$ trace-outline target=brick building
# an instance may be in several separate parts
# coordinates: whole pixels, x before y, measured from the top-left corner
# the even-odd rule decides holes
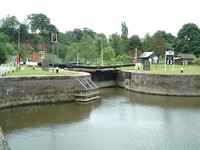
[[[39,44],[38,44],[36,48],[34,48],[29,44],[25,44],[24,46],[26,47],[27,55],[28,53],[31,57],[30,58],[31,60],[29,61],[34,62],[38,62],[38,63],[42,62],[45,58],[45,56],[48,50],[47,46],[43,43]]]

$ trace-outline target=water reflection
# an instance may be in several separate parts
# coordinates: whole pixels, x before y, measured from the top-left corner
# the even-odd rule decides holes
[[[100,105],[100,102],[87,104],[87,105],[80,104],[76,104],[72,102],[70,103],[46,104],[42,105],[25,106],[21,106],[10,108],[8,108],[0,110],[0,125],[5,133],[8,133],[14,130],[43,126],[56,125],[64,124],[68,123],[77,122],[85,119],[89,117],[91,110]]]
[[[66,149],[75,150],[79,149],[86,150],[103,150],[107,149],[111,150],[134,149],[147,150],[151,149],[168,150],[174,149],[179,150],[189,149],[194,150],[199,149],[200,145],[200,101],[199,97],[184,97],[160,96],[137,93],[118,88],[105,88],[100,90],[102,99],[101,101],[85,105],[70,103],[54,104],[17,107],[0,110],[0,126],[2,126],[12,150],[27,150],[61,150]]]

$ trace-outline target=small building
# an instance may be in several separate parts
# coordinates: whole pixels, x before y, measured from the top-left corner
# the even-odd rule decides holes
[[[192,61],[198,58],[193,54],[179,54],[175,59],[174,57],[175,63],[175,64],[182,65],[189,65],[193,64]]]
[[[139,58],[140,61],[143,65],[145,61],[149,61],[151,65],[152,64],[158,64],[159,62],[159,56],[154,52],[144,52]]]
[[[48,50],[47,46],[43,43],[39,44],[38,44],[36,48],[34,48],[29,44],[25,44],[26,50],[27,48],[27,53],[31,56],[31,60],[29,61],[34,62],[38,62],[38,63],[42,62],[45,58],[45,55]]]

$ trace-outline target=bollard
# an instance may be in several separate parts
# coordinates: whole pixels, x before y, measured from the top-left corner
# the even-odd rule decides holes
[[[33,70],[35,70],[34,64],[33,66]]]
[[[181,72],[182,74],[184,69],[182,68],[181,68]]]
[[[56,73],[60,72],[59,71],[59,68],[57,66],[56,68]]]

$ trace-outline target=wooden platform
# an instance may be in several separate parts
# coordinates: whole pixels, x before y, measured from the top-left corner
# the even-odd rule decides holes
[[[75,101],[78,102],[86,102],[96,100],[100,98],[99,93],[100,92],[96,90],[98,89],[94,89],[92,90],[78,90],[76,94],[75,95]]]

